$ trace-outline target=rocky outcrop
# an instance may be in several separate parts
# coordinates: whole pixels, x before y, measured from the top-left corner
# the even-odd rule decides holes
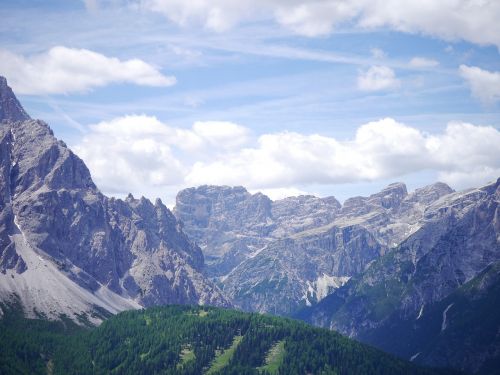
[[[95,304],[110,312],[115,312],[128,308],[174,303],[229,305],[218,288],[202,275],[204,264],[202,251],[187,238],[173,214],[159,199],[154,204],[145,198],[137,199],[130,196],[125,200],[109,198],[101,194],[93,182],[85,164],[60,141],[55,138],[48,125],[41,121],[26,118],[24,111],[10,91],[4,87],[0,97],[7,100],[1,103],[2,113],[0,128],[0,171],[2,175],[0,190],[0,296],[4,301],[14,295],[20,299],[28,314],[41,313],[53,318],[63,313],[72,317],[91,311]]]
[[[11,88],[8,86],[7,81],[4,77],[0,76],[0,122],[7,121],[22,121],[30,119],[29,115],[25,111],[15,96]]]

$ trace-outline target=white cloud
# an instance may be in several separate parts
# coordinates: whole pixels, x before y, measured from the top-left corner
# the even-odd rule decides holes
[[[75,150],[87,163],[98,186],[108,193],[124,194],[128,192],[161,195],[162,191],[175,191],[184,187],[205,184],[243,185],[254,191],[262,191],[276,198],[304,193],[307,186],[362,182],[401,178],[408,174],[429,170],[435,171],[443,181],[457,188],[476,186],[500,176],[500,131],[491,127],[460,123],[450,123],[444,132],[439,134],[427,134],[417,129],[387,118],[360,126],[351,140],[341,140],[316,134],[308,135],[290,132],[264,134],[254,140],[249,135],[249,130],[240,125],[224,122],[211,122],[195,123],[191,129],[175,128],[162,123],[152,116],[128,116],[94,125]]]
[[[409,64],[411,67],[418,68],[430,68],[435,67],[439,65],[439,63],[437,60],[425,58],[423,57],[415,57],[410,60]]]
[[[143,8],[162,13],[172,21],[182,25],[197,22],[212,30],[224,31],[242,21],[252,20],[273,19],[283,26],[301,35],[310,36],[326,35],[334,31],[335,26],[344,23],[350,23],[362,28],[386,28],[411,33],[421,33],[438,37],[447,40],[461,39],[481,45],[492,44],[500,47],[500,2],[495,0],[449,0],[443,1],[425,0],[416,2],[412,0],[255,0],[197,0],[193,1],[175,0],[137,0]]]
[[[160,186],[176,186],[182,184],[192,162],[192,158],[198,157],[202,159],[207,153],[214,156],[220,153],[226,153],[244,144],[249,140],[250,134],[249,129],[233,123],[212,121],[195,123],[191,129],[182,129],[169,126],[152,117],[143,115],[139,116],[134,115],[116,118],[108,122],[102,122],[90,126],[90,130],[74,148],[76,153],[87,163],[97,184],[106,192],[124,194],[130,192],[139,193]]]
[[[282,25],[301,35],[312,37],[330,34],[333,30],[334,26],[339,23],[356,16],[356,6],[349,2],[345,1],[289,1],[291,2],[276,1],[274,5],[275,9],[274,11],[277,21]],[[272,1],[267,2],[272,4]]]
[[[21,56],[5,50],[0,50],[0,71],[6,76],[16,93],[23,94],[53,94],[86,91],[95,87],[104,86],[108,84],[125,82],[148,86],[170,86],[176,83],[175,77],[163,75],[154,67],[139,59],[134,59],[122,61],[113,57],[108,57],[90,50],[69,48],[61,46],[56,46],[44,53],[28,57]]]
[[[191,23],[199,23],[209,29],[219,32],[227,30],[239,22],[245,19],[245,15],[253,14],[258,9],[248,0],[235,1],[227,0],[213,0],[215,1],[201,0],[188,1],[182,0],[139,0],[143,8],[164,14],[169,20],[182,26],[185,26]]]
[[[370,28],[387,27],[403,32],[420,33],[436,36],[448,40],[462,39],[479,44],[492,44],[500,46],[500,25],[498,21],[500,14],[500,2],[493,0],[478,1],[458,0],[437,1],[427,0],[417,2],[409,0],[405,1],[397,0],[361,0],[362,7],[359,25]]]
[[[175,129],[171,129],[152,117],[144,116],[128,116],[90,126],[90,131],[74,149],[77,154],[86,162],[97,184],[107,193],[114,193],[139,192],[143,187],[148,188],[152,186],[176,184],[183,180],[184,168],[178,159],[172,154],[171,141],[183,137],[177,133]]]
[[[433,154],[439,169],[440,169],[439,178],[453,186],[459,187],[467,187],[476,186],[500,177],[500,131],[491,127],[480,127],[465,123],[450,123],[447,128],[445,133],[440,137],[431,137],[429,140],[429,149]]]
[[[193,133],[200,137],[211,147],[216,147],[228,150],[237,148],[248,142],[250,134],[250,131],[244,127],[230,122],[218,121],[207,121],[205,122],[195,122],[193,126]]]
[[[391,68],[384,66],[372,66],[366,71],[359,73],[358,78],[358,89],[365,91],[377,91],[390,89],[394,89],[400,86],[400,81],[396,77],[395,72]]]
[[[187,185],[193,185],[209,183],[214,184],[244,185],[255,189],[285,187],[312,184],[331,184],[364,181],[372,181],[399,177],[411,173],[429,169],[439,172],[443,179],[454,183],[456,187],[476,185],[486,178],[491,179],[495,178],[500,167],[500,132],[492,127],[484,127],[461,123],[449,124],[444,134],[429,135],[388,118],[361,126],[353,140],[339,141],[334,138],[317,135],[306,135],[288,132],[261,135],[255,147],[242,150],[238,153],[195,163],[186,178]],[[463,175],[463,180],[457,185],[457,179],[450,177],[457,174]],[[479,175],[483,176],[481,180],[474,179]]]
[[[373,57],[373,58],[378,59],[382,59],[386,57],[387,57],[387,55],[382,49],[378,48],[371,48],[371,50],[370,51]]]
[[[491,72],[477,67],[464,65],[460,65],[459,70],[461,76],[466,80],[470,87],[473,96],[477,98],[485,104],[492,104],[500,100],[500,72]]]

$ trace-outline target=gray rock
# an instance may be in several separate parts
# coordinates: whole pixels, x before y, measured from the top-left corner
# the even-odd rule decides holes
[[[467,317],[481,315],[483,307],[462,302],[463,296],[450,297],[468,283],[476,290],[481,290],[480,285],[474,281],[484,270],[500,261],[500,179],[484,187],[445,195],[427,206],[418,229],[398,246],[376,261],[364,272],[353,278],[344,286],[312,308],[301,317],[315,324],[328,327],[382,348],[409,359],[417,353],[421,353],[418,360],[427,365],[445,365],[467,370],[476,370],[489,358],[494,347],[499,348],[498,339],[476,338],[489,354],[470,349],[468,357],[458,357],[450,352],[464,353],[464,348],[471,343],[472,337],[464,337],[461,343],[456,342],[456,336],[467,327],[458,328],[461,321]],[[441,331],[445,331],[446,309],[458,300],[450,313],[456,315],[457,333],[443,338]],[[429,192],[421,189],[415,198],[428,203]],[[431,346],[425,338],[431,340],[434,334],[440,341]],[[440,324],[432,328],[437,316]],[[469,322],[481,326],[482,322]],[[492,304],[491,309],[499,308]]]
[[[24,121],[30,119],[29,115],[25,111],[15,96],[11,88],[7,85],[7,81],[4,77],[0,76],[0,122],[7,121]]]
[[[252,195],[241,187],[227,187],[205,186],[183,190],[178,195],[174,213],[184,224],[185,231],[200,245],[208,261],[207,274],[217,279],[236,306],[246,310],[288,315],[305,306],[316,303],[344,283],[351,277],[364,271],[368,265],[391,248],[396,246],[420,228],[425,209],[428,205],[453,191],[447,185],[440,183],[429,186],[408,194],[405,184],[395,182],[379,193],[366,197],[356,197],[347,200],[343,206],[333,197],[319,198],[312,196],[291,197],[273,202],[261,194]]]
[[[74,304],[91,311],[92,304],[97,304],[111,312],[134,307],[177,303],[229,306],[228,302],[217,287],[203,276],[204,259],[200,248],[193,244],[183,232],[179,223],[167,207],[158,199],[155,204],[144,198],[136,199],[130,196],[124,201],[104,196],[96,187],[85,164],[62,143],[56,139],[48,125],[41,121],[26,119],[14,104],[10,89],[3,87],[0,98],[8,98],[1,105],[4,117],[0,127],[0,209],[0,298],[5,299],[15,293],[31,315],[34,310],[56,318],[61,312],[72,316],[84,312],[68,307]],[[44,277],[54,282],[44,291],[41,287]],[[44,292],[52,304],[47,304],[38,297]],[[47,274],[48,270],[58,273],[57,280]],[[78,299],[86,299],[87,303],[82,305]],[[110,300],[119,301],[110,307]]]

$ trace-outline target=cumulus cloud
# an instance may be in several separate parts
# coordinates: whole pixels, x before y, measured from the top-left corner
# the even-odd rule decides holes
[[[163,75],[154,67],[139,59],[132,59],[123,61],[113,57],[109,57],[86,49],[78,49],[56,46],[44,53],[26,57],[4,50],[0,50],[0,70],[8,79],[10,84],[18,94],[54,94],[86,91],[95,87],[104,86],[108,84],[125,82],[148,86],[170,86],[176,83],[175,77]]]
[[[421,33],[438,37],[448,40],[460,39],[483,45],[490,44],[500,47],[500,2],[493,0],[458,0],[436,1],[428,0],[416,2],[412,0],[263,0],[198,0],[194,1],[172,0],[137,0],[143,8],[162,13],[172,21],[183,26],[195,21],[214,31],[224,31],[242,21],[272,18],[281,25],[299,34],[312,37],[329,34],[334,31],[336,24],[349,23],[362,28],[386,28],[411,33]]]
[[[164,125],[153,117],[141,116],[128,116],[90,126],[90,132],[85,136],[80,144],[74,147],[76,153],[85,160],[96,182],[105,192],[114,193],[137,192],[143,186],[169,185],[178,183],[183,180],[184,170],[183,164],[172,154],[171,142],[164,142],[164,140],[174,140],[180,137],[186,139],[176,131]],[[185,144],[189,144],[189,138]]]
[[[396,77],[395,72],[391,68],[384,66],[371,66],[368,70],[360,72],[358,76],[358,89],[365,91],[378,91],[383,90],[394,89],[400,86],[400,81]]]
[[[333,30],[335,25],[355,16],[357,10],[355,5],[345,1],[292,1],[290,2],[276,1],[274,12],[277,21],[282,25],[301,35],[312,37],[330,34]]]
[[[97,184],[106,192],[124,194],[128,192],[148,191],[152,187],[181,186],[192,163],[192,158],[203,158],[208,154],[227,153],[249,141],[250,131],[246,128],[233,123],[212,121],[206,122],[196,122],[191,129],[184,129],[168,126],[154,117],[142,115],[121,117],[89,126],[90,130],[74,148],[76,153],[87,163]]]
[[[465,79],[470,87],[473,96],[477,98],[485,104],[492,104],[500,100],[500,72],[491,72],[477,67],[464,65],[460,65],[459,72],[463,79]]]
[[[234,123],[225,121],[206,121],[204,122],[195,122],[193,126],[193,133],[201,139],[207,146],[226,150],[230,150],[238,148],[248,142],[250,135],[250,131],[246,128]]]
[[[430,135],[386,117],[386,119],[366,124],[359,127],[353,140],[343,141],[319,135],[306,135],[288,132],[262,135],[258,140],[256,147],[243,149],[237,154],[209,161],[201,161],[194,164],[186,178],[187,183],[193,185],[208,183],[218,184],[245,185],[255,188],[272,188],[297,185],[346,183],[362,181],[372,181],[403,176],[410,173],[431,169],[437,171],[444,181],[451,181],[458,187],[475,185],[479,182],[500,176],[500,132],[492,127],[485,127],[462,123],[450,123],[443,134]],[[461,176],[461,181],[455,176]]]
[[[430,68],[435,67],[439,65],[439,63],[437,60],[425,58],[423,57],[415,57],[410,60],[409,64],[411,67],[420,68]]]
[[[143,8],[164,14],[169,20],[182,26],[185,26],[191,23],[199,23],[209,29],[219,32],[225,31],[246,18],[246,16],[254,13],[258,9],[248,0],[235,1],[227,0],[216,0],[212,1],[204,0],[189,1],[181,0],[139,0]]]
[[[171,127],[150,116],[126,116],[91,126],[90,131],[74,149],[87,163],[96,182],[105,192],[123,194],[130,192],[157,192],[204,184],[244,185],[253,191],[262,191],[276,198],[303,193],[307,186],[362,182],[401,178],[408,174],[428,170],[436,171],[441,179],[457,188],[473,186],[500,177],[500,131],[492,127],[451,122],[441,134],[429,134],[389,118],[360,125],[352,139],[342,140],[317,134],[304,134],[289,132],[265,134],[253,139],[249,130],[241,125],[225,122],[198,122],[188,129]]]
[[[459,0],[437,1],[428,0],[416,2],[409,0],[405,1],[397,0],[363,0],[359,2],[361,7],[359,25],[368,28],[388,27],[402,32],[419,33],[436,36],[448,40],[462,39],[479,44],[492,44],[500,46],[500,25],[497,20],[500,15],[500,3],[494,0],[478,1]]]

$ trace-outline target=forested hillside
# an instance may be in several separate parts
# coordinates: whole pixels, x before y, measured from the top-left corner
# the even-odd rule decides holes
[[[315,328],[294,320],[213,308],[181,306],[158,307],[145,310],[124,312],[107,320],[99,328],[83,328],[75,326],[70,320],[54,321],[22,319],[15,309],[3,307],[4,317],[0,321],[0,374],[30,373],[35,374],[241,374],[366,374],[374,375],[407,374],[423,375],[454,374],[447,370],[433,370],[419,367],[325,329]]]

